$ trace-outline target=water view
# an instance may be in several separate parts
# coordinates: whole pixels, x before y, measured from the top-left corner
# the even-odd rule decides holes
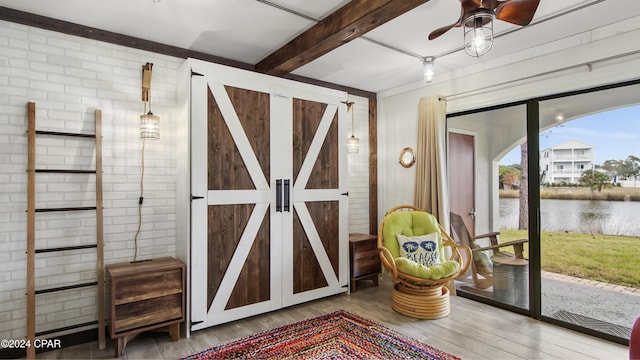
[[[640,224],[637,219],[640,213],[640,202],[633,201],[629,202],[620,201],[586,200],[569,200],[541,199],[541,223],[542,231],[588,233],[598,233],[614,235],[640,236]],[[518,229],[518,206],[519,200],[515,198],[501,198],[499,202],[500,208],[499,224],[501,229]]]

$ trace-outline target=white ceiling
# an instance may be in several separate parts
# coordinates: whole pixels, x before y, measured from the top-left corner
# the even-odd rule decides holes
[[[436,56],[436,76],[481,62],[495,61],[526,49],[604,26],[640,16],[640,3],[636,0],[542,0],[531,25],[524,28],[498,21],[493,28],[497,37],[491,52],[479,59],[467,56],[462,49],[462,34],[460,28],[454,28],[434,41],[427,40],[428,34],[434,29],[455,22],[460,14],[460,2],[456,0],[432,0],[385,24],[294,71],[298,75],[373,92],[383,91],[422,80],[422,65],[419,57]],[[322,19],[348,2],[344,0],[269,0],[274,4],[290,9],[309,18],[303,17],[256,0],[163,0],[159,2],[148,0],[0,0],[1,6],[205,53],[250,64],[256,64],[265,57],[315,24],[314,19]]]

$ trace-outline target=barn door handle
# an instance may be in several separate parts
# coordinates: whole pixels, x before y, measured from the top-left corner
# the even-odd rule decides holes
[[[203,196],[196,196],[192,195],[191,198],[191,200],[203,199],[205,197]]]
[[[284,211],[289,212],[290,210],[290,181],[291,180],[287,179],[285,180],[284,181]]]
[[[282,212],[282,180],[277,178],[276,183],[276,212]]]

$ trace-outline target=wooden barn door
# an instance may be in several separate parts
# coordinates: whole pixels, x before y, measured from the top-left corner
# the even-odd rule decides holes
[[[338,120],[340,111],[345,107],[327,100],[294,97],[292,101],[292,145],[293,213],[290,248],[285,255],[285,274],[291,278],[285,280],[284,299],[286,306],[345,291],[347,275],[348,234],[347,223],[348,202],[346,186],[346,158],[341,152],[346,150],[346,133],[342,131]]]
[[[294,87],[274,86],[270,77],[254,74],[243,76],[216,72],[214,76],[192,76],[192,148],[192,266],[191,297],[193,330],[262,313],[293,304],[345,291],[347,275],[347,197],[342,195],[346,190],[346,164],[340,158],[340,151],[346,151],[346,132],[339,130],[338,115],[343,110],[338,102],[329,103],[311,92],[306,91],[302,99],[294,99],[291,94],[300,91]]]

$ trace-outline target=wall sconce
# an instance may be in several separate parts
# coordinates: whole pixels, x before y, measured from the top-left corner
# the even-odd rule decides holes
[[[433,80],[435,67],[435,58],[430,56],[431,57],[425,57],[423,60],[423,69],[424,81],[428,83],[429,83]]]
[[[159,125],[160,121],[159,116],[153,114],[151,110],[150,93],[152,70],[153,63],[147,62],[142,68],[142,100],[144,104],[144,114],[140,116],[140,139],[160,139],[160,130]],[[148,113],[147,110],[147,105],[148,107]]]
[[[354,102],[344,102],[347,106],[347,112],[351,111],[352,123],[352,132],[351,137],[348,138],[347,143],[347,152],[350,154],[358,154],[359,152],[359,138],[355,137],[354,132],[354,110],[353,108]]]

